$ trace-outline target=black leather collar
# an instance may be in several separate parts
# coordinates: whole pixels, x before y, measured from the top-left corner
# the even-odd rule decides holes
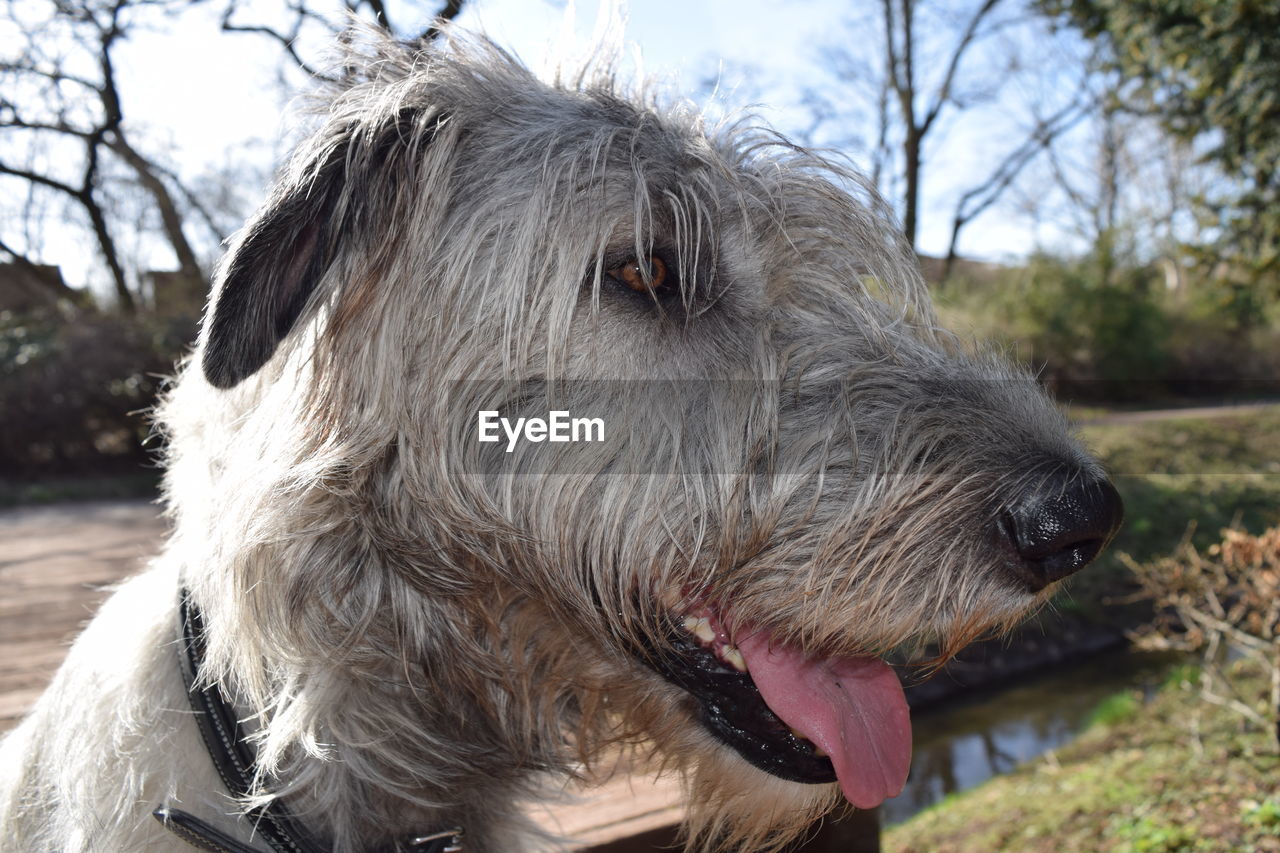
[[[255,754],[247,740],[231,703],[218,684],[200,686],[197,678],[205,653],[204,624],[200,613],[183,587],[179,604],[179,657],[183,679],[198,728],[209,755],[228,792],[237,800],[249,795],[254,774]],[[256,833],[274,853],[330,853],[326,848],[313,839],[278,799],[269,804],[249,810],[247,815]],[[260,853],[186,812],[163,805],[152,813],[168,829],[194,847],[214,853]],[[405,838],[387,848],[378,848],[381,853],[463,853],[462,828],[451,828],[440,832]]]

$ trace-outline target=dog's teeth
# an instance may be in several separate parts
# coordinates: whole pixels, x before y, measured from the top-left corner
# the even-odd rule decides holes
[[[725,645],[722,650],[723,659],[737,670],[744,673],[748,671],[747,663],[741,652],[736,647],[729,645]]]
[[[828,757],[828,755],[819,745],[813,744],[813,754],[817,757]]]
[[[708,618],[691,616],[685,618],[683,623],[684,629],[694,636],[703,643],[710,643],[714,641],[715,637],[715,632]]]

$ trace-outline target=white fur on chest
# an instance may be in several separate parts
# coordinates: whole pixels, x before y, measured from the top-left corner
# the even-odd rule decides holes
[[[4,853],[154,851],[188,851],[189,847],[150,816],[163,803],[193,813],[234,837],[250,840],[249,822],[235,816],[235,809],[200,740],[180,676],[177,654],[177,570],[162,559],[155,567],[121,585],[73,645],[54,681],[25,721],[0,743],[0,850]]]

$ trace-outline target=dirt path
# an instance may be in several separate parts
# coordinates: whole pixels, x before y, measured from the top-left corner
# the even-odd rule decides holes
[[[1082,426],[1134,424],[1177,419],[1210,419],[1235,416],[1273,408],[1280,408],[1280,402],[1271,401],[1227,404],[1197,407],[1115,412],[1095,417],[1080,419],[1077,423]]]
[[[12,727],[41,693],[64,656],[71,641],[107,594],[109,585],[141,569],[147,559],[158,550],[165,526],[155,505],[142,501],[71,504],[0,511],[0,733]]]

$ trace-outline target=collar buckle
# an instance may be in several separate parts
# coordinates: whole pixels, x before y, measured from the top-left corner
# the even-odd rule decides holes
[[[433,845],[428,850],[435,851],[434,842],[444,842],[445,846],[439,849],[439,853],[464,853],[463,840],[464,831],[460,826],[427,835],[416,836],[410,839],[408,843],[414,847],[424,847],[428,845]]]

